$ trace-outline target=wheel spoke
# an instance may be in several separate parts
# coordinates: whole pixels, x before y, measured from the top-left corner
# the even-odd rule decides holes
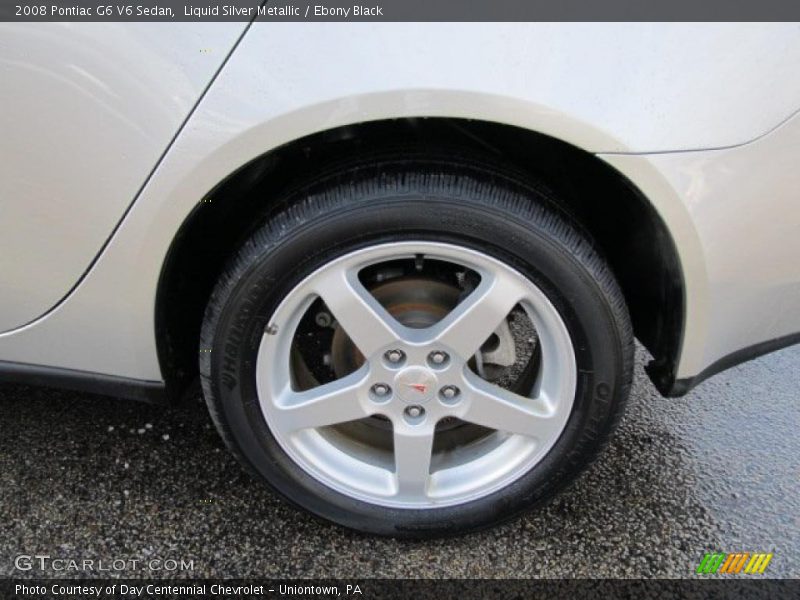
[[[397,484],[397,495],[405,497],[413,497],[428,496],[427,492],[434,434],[433,429],[425,429],[418,432],[405,429],[399,430],[395,426],[394,441],[395,473]]]
[[[465,410],[460,416],[463,420],[489,428],[511,433],[524,435],[538,439],[544,439],[555,432],[559,425],[552,417],[553,411],[548,401],[544,397],[530,398],[519,395],[487,382],[470,372],[465,378],[469,397],[469,401]]]
[[[366,375],[369,370],[365,367],[345,377],[302,392],[289,391],[277,406],[276,423],[283,431],[289,432],[307,428],[319,427],[356,420],[370,415],[363,400]]]
[[[380,349],[397,341],[403,334],[404,328],[391,316],[359,281],[356,273],[337,269],[318,281],[315,287],[316,293],[321,297],[336,319],[364,356],[368,357]]]
[[[440,322],[433,327],[433,336],[436,341],[447,346],[466,360],[477,352],[481,346],[501,324],[518,302],[522,299],[524,292],[518,283],[509,277],[486,274],[476,288]]]

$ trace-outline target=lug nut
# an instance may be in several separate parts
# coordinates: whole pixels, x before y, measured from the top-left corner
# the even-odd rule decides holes
[[[385,384],[380,383],[372,386],[372,391],[375,396],[380,397],[384,397],[388,395],[391,390],[389,386]]]
[[[422,407],[414,405],[415,406],[410,406],[405,409],[406,415],[411,418],[418,418],[424,413],[424,409]]]
[[[453,400],[459,396],[460,392],[457,386],[449,385],[444,387],[439,391],[443,399],[448,400]]]
[[[438,365],[442,365],[447,362],[449,357],[445,352],[439,351],[434,351],[429,354],[429,360],[431,364]]]
[[[405,355],[401,350],[391,350],[385,353],[385,357],[388,362],[395,364],[400,363],[403,359]]]

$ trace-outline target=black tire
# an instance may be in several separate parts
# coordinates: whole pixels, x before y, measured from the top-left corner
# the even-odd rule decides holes
[[[633,358],[632,331],[625,301],[609,268],[589,239],[552,200],[551,194],[541,186],[491,166],[465,160],[433,158],[399,158],[348,167],[294,189],[274,205],[283,207],[254,233],[225,268],[206,308],[200,347],[214,351],[200,354],[201,383],[212,417],[226,443],[242,464],[292,503],[339,525],[375,534],[418,538],[457,534],[484,528],[514,517],[552,495],[574,478],[597,454],[620,415],[629,391]],[[477,249],[516,268],[544,291],[566,324],[576,352],[578,379],[574,407],[562,435],[540,463],[516,481],[489,496],[456,506],[423,510],[386,508],[355,500],[322,484],[297,466],[276,442],[258,406],[253,366],[264,326],[283,297],[309,273],[338,256],[369,244],[406,239],[445,241]]]

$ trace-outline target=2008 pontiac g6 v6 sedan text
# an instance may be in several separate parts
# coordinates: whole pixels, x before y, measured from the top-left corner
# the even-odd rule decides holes
[[[679,396],[720,369],[800,340],[800,115],[800,27],[788,24],[576,24],[240,23],[0,24],[0,206],[0,379],[45,384],[163,402],[179,399],[198,377],[220,435],[246,468],[294,504],[339,524],[378,534],[419,537],[466,532],[515,516],[561,489],[597,454],[623,409],[632,377],[634,335],[653,355],[647,372],[663,396]]]

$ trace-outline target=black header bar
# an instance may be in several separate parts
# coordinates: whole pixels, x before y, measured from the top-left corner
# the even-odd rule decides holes
[[[0,22],[67,22],[90,21],[107,22],[250,21],[254,20],[295,22],[314,21],[341,22],[608,22],[653,22],[800,21],[800,2],[789,0],[453,0],[365,0],[361,2],[341,0],[30,0],[0,0]]]

